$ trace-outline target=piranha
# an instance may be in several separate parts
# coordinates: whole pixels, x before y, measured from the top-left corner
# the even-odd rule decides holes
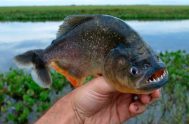
[[[22,68],[30,68],[32,77],[35,82],[40,86],[45,88],[49,88],[52,82],[50,72],[50,68],[52,68],[66,77],[74,87],[78,87],[82,85],[84,81],[87,76],[102,76],[117,90],[121,92],[134,93],[138,94],[141,93],[149,93],[156,89],[160,88],[167,82],[168,78],[168,72],[165,65],[158,56],[146,42],[140,37],[138,33],[122,20],[118,18],[112,16],[106,15],[73,15],[65,18],[64,22],[59,28],[56,38],[47,48],[41,49],[31,50],[19,55],[15,56],[15,60],[18,66]]]

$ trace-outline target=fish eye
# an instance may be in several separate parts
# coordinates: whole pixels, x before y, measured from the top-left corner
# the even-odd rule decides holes
[[[130,73],[134,76],[138,74],[139,72],[137,68],[133,66],[133,67],[130,68]]]

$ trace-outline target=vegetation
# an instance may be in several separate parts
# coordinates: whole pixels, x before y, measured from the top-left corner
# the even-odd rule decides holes
[[[11,69],[8,73],[0,74],[0,123],[16,123],[20,124],[25,123],[32,123],[53,104],[56,100],[62,96],[67,92],[71,90],[67,81],[64,77],[52,71],[53,79],[52,89],[43,89],[39,87],[35,84],[31,78],[27,73],[20,70],[15,70]],[[144,114],[134,119],[130,120],[130,122],[145,124],[157,123],[166,124],[170,123],[175,124],[188,123],[189,121],[189,60],[189,55],[182,51],[178,51],[176,52],[166,52],[160,55],[164,62],[167,63],[169,74],[169,82],[162,90],[162,99],[157,102],[150,107]]]
[[[52,72],[53,82],[51,89],[43,89],[34,83],[30,75],[20,70],[15,70],[11,69],[8,73],[4,74],[0,74],[0,123],[8,123],[10,124],[15,123],[17,124],[32,123],[46,110],[50,107],[51,104],[55,102],[59,97],[66,93],[65,89],[63,88],[70,89],[65,85],[69,83],[67,83],[66,79],[62,76],[54,72]]]
[[[162,20],[185,19],[189,19],[189,6],[155,6],[142,5],[138,6],[41,6],[21,7],[0,7],[0,21],[52,21],[63,20],[66,16],[74,14],[107,14],[115,16],[124,19],[135,20],[133,19],[142,20]]]
[[[169,75],[169,81],[167,85],[162,89],[162,96],[161,100],[160,100],[151,106],[149,108],[145,113],[131,121],[132,122],[139,124],[188,124],[189,122],[189,55],[182,51],[177,51],[179,52],[175,52],[160,54],[160,55],[163,61],[167,64]]]

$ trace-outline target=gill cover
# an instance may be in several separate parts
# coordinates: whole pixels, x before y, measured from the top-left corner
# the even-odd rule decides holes
[[[130,66],[128,59],[129,61],[129,57],[132,51],[128,48],[126,48],[123,44],[119,44],[116,48],[112,49],[105,58],[104,69],[104,73],[105,77],[111,85],[112,85],[118,90],[124,92],[133,92],[128,83],[129,83],[128,72],[129,64]],[[122,90],[123,88],[124,86],[124,91]]]

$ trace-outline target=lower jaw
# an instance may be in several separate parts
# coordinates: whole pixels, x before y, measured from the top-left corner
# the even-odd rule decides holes
[[[138,88],[134,87],[130,87],[117,82],[117,83],[109,81],[108,82],[118,91],[124,93],[140,94],[147,94],[151,93],[155,90],[158,89],[166,84],[168,80],[168,76],[169,75],[165,76],[163,80],[159,82],[155,83],[148,84],[144,86],[142,86]]]
[[[124,86],[117,84],[113,84],[113,86],[116,90],[120,92],[125,93],[139,94],[148,94],[154,91],[151,89],[152,90],[148,89],[149,90],[141,89],[139,87],[139,89],[127,87],[128,86]]]
[[[165,79],[162,81],[155,84],[151,84],[135,89],[137,88],[132,88],[120,85],[115,85],[114,83],[114,88],[120,92],[125,93],[140,94],[148,94],[153,92],[153,91],[158,89],[165,85],[167,82],[168,78],[166,79]]]
[[[138,90],[147,91],[153,91],[162,87],[168,82],[168,76],[165,76],[167,77],[163,77],[165,78],[159,82],[155,83],[153,83],[143,86],[139,88],[138,89]]]
[[[138,94],[148,94],[153,92],[155,90],[147,90],[135,89],[131,89],[119,88],[121,89],[118,88],[117,90],[123,93],[127,93]]]

